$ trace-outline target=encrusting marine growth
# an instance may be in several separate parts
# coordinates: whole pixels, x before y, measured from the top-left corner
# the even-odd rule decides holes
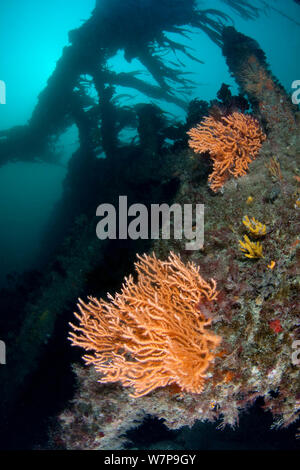
[[[250,258],[262,258],[263,256],[262,249],[262,245],[258,242],[252,242],[247,235],[244,235],[244,240],[246,241],[242,242],[243,241],[239,240],[240,245],[240,249],[243,253],[244,251],[244,256]]]
[[[217,294],[215,281],[206,282],[199,273],[199,268],[192,262],[184,264],[178,256],[171,252],[167,261],[162,261],[153,256],[138,256],[139,260],[135,265],[138,276],[136,283],[132,276],[126,277],[121,292],[114,296],[108,295],[109,301],[89,297],[90,302],[86,304],[80,299],[78,305],[80,312],[74,314],[80,322],[80,326],[71,325],[74,331],[69,334],[72,344],[93,352],[93,354],[84,356],[85,362],[93,365],[100,374],[100,383],[120,381],[124,387],[133,387],[136,398],[147,394],[158,387],[175,384],[185,391],[191,393],[200,393],[203,389],[206,373],[215,356],[215,350],[221,342],[221,337],[208,330],[211,320],[201,312],[201,303],[205,304],[205,311],[207,311],[207,303],[215,299]]]
[[[209,152],[211,158],[213,162],[213,171],[209,176],[210,187],[215,192],[219,190],[229,178],[231,174],[236,178],[246,174],[250,162],[255,159],[261,147],[262,143],[266,138],[260,127],[259,122],[251,116],[236,112],[233,112],[231,115],[225,116],[218,120],[211,116],[205,117],[203,121],[186,133],[190,136],[189,145],[196,153]]]
[[[266,234],[266,225],[260,222],[253,217],[252,217],[251,221],[247,215],[246,215],[243,220],[243,223],[251,234],[256,237],[263,236]]]

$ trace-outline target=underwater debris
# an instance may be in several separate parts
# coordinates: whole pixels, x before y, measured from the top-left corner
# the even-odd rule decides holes
[[[246,174],[250,162],[255,159],[261,147],[262,143],[266,138],[257,120],[251,116],[236,112],[230,115],[224,116],[217,120],[212,117],[207,117],[199,124],[186,133],[190,136],[189,145],[196,153],[201,153],[208,152],[213,162],[213,171],[209,176],[210,187],[215,192],[219,190],[229,178],[231,174],[236,178]]]
[[[171,252],[167,261],[162,261],[153,256],[138,256],[139,261],[134,264],[139,277],[135,284],[132,276],[125,278],[121,293],[108,297],[109,301],[100,300],[90,297],[87,305],[80,298],[78,306],[80,313],[74,313],[81,326],[70,324],[73,329],[69,337],[73,345],[80,346],[94,354],[84,356],[85,364],[92,364],[100,375],[99,382],[103,383],[120,381],[123,387],[134,387],[134,397],[142,397],[157,388],[176,383],[183,391],[194,393],[202,393],[207,371],[215,356],[214,351],[221,342],[221,337],[206,329],[211,323],[211,319],[206,317],[201,310],[202,303],[210,302],[217,297],[216,283],[212,278],[209,283],[202,278],[196,265],[190,261],[185,265],[178,256]]]
[[[262,246],[260,242],[253,242],[249,239],[247,235],[244,235],[244,240],[246,241],[242,242],[243,241],[239,240],[240,245],[240,249],[244,254],[245,257],[252,258],[261,258],[263,257],[262,250]]]
[[[297,130],[297,126],[295,115],[298,109],[296,105],[293,105],[289,96],[279,82],[272,74],[267,63],[265,54],[256,41],[249,37],[237,31],[231,26],[223,28],[223,54],[226,58],[227,63],[230,71],[236,80],[242,92],[246,94],[254,110],[266,127],[268,134],[268,138],[274,138],[274,143],[281,141],[289,142],[291,137]],[[277,149],[277,145],[273,148]]]
[[[285,271],[297,268],[287,247],[292,241],[294,217],[291,213],[291,205],[285,205],[282,200],[274,200],[275,209],[265,202],[261,189],[273,185],[269,178],[265,178],[264,165],[266,158],[270,156],[263,147],[262,154],[263,158],[256,161],[258,172],[254,171],[240,183],[239,194],[233,184],[229,186],[224,198],[215,198],[214,205],[210,203],[212,195],[193,179],[192,164],[182,172],[182,184],[175,201],[183,203],[199,200],[211,205],[207,218],[208,233],[222,233],[224,241],[218,246],[214,243],[206,245],[206,252],[186,254],[179,242],[177,246],[182,255],[196,262],[203,261],[203,275],[209,276],[211,272],[221,288],[218,298],[218,317],[213,320],[215,333],[222,337],[222,344],[228,346],[230,352],[221,357],[222,351],[216,354],[211,380],[207,380],[206,385],[199,396],[185,393],[179,397],[166,386],[137,400],[130,396],[125,388],[112,385],[94,384],[97,378],[94,368],[82,368],[77,377],[86,373],[85,381],[77,391],[71,416],[75,423],[64,426],[63,435],[68,448],[112,448],[109,440],[112,434],[120,437],[125,425],[129,428],[133,426],[137,410],[145,412],[162,419],[170,429],[177,429],[183,426],[190,426],[197,420],[213,422],[222,419],[220,427],[236,425],[241,412],[253,404],[259,397],[264,399],[264,409],[270,411],[276,421],[275,426],[288,426],[299,418],[299,370],[291,362],[291,343],[296,334],[295,327],[299,318],[296,301],[297,289],[289,276],[286,281],[289,291],[281,300],[274,296]],[[285,228],[277,231],[267,247],[267,255],[277,260],[275,272],[266,268],[265,263],[242,263],[234,259],[236,252],[232,247],[227,232],[229,223],[239,222],[244,215],[241,201],[246,201],[249,194],[255,195],[255,208],[260,217],[265,217],[274,225]],[[172,243],[166,240],[159,240],[154,249],[161,257],[170,251]],[[279,318],[283,331],[277,335],[269,326],[274,319]],[[88,406],[88,416],[83,425],[82,410]],[[271,133],[272,139],[281,138],[281,134],[276,134],[276,125],[274,120],[275,131]],[[95,429],[105,434],[99,443]],[[277,198],[285,197],[282,191]],[[285,161],[281,162],[286,173]]]
[[[191,53],[190,47],[169,38],[167,32],[186,37],[192,28],[203,31],[211,40],[221,47],[223,26],[232,20],[223,10],[199,8],[197,0],[162,0],[158,2],[142,2],[138,0],[125,1],[121,0],[98,0],[90,18],[78,28],[68,32],[69,45],[65,47],[53,73],[47,82],[47,85],[41,93],[28,125],[18,126],[1,132],[0,153],[0,165],[10,161],[35,161],[37,157],[52,163],[54,158],[53,152],[49,154],[49,143],[52,137],[61,134],[73,123],[80,127],[80,141],[87,137],[85,119],[78,119],[78,112],[82,113],[82,100],[74,90],[79,83],[80,75],[91,74],[93,83],[99,95],[100,108],[106,89],[116,85],[130,88],[155,99],[162,99],[186,109],[186,100],[174,93],[174,85],[181,85],[185,94],[194,84],[186,78],[177,56],[179,52],[199,63],[203,62]],[[106,61],[115,55],[117,50],[123,50],[125,61],[130,62],[137,58],[154,80],[156,84],[151,84],[137,77],[137,72],[123,72],[117,73],[107,70]],[[251,1],[221,0],[234,12],[246,19],[258,18],[261,10],[251,5]],[[115,124],[116,116],[102,114],[101,138],[106,137],[105,126]],[[88,127],[97,126],[95,108],[88,112],[90,120]],[[177,63],[164,59],[163,55],[171,50],[174,54]],[[130,17],[130,21],[123,20]]]

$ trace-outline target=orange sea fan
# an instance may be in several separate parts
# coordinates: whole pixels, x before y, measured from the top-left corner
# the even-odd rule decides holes
[[[254,160],[260,149],[263,141],[267,138],[260,128],[259,122],[251,116],[241,113],[235,112],[230,115],[224,116],[218,121],[212,117],[207,117],[198,125],[187,133],[190,137],[189,146],[197,153],[209,152],[211,158],[213,162],[213,171],[209,176],[210,187],[214,191],[220,189],[232,174],[236,178],[246,174],[250,162]]]
[[[69,337],[73,345],[80,346],[94,353],[83,357],[86,363],[94,365],[97,371],[101,374],[99,382],[103,383],[120,381],[124,387],[133,387],[135,397],[140,397],[159,387],[176,384],[184,391],[191,393],[200,393],[203,388],[207,370],[215,356],[214,351],[221,342],[221,338],[208,329],[211,321],[201,313],[201,301],[206,304],[217,297],[216,282],[212,279],[207,283],[199,273],[199,268],[192,262],[184,264],[178,256],[171,252],[167,261],[161,261],[153,255],[138,256],[139,260],[135,265],[138,277],[135,283],[132,276],[126,277],[121,291],[113,297],[109,294],[109,301],[89,297],[89,304],[79,300],[79,313],[74,313],[81,325],[70,324],[74,330]]]

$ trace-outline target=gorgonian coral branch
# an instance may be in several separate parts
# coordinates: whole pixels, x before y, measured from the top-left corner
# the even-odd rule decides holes
[[[209,152],[211,158],[213,162],[213,171],[209,176],[210,187],[214,191],[219,190],[229,178],[231,174],[236,178],[246,174],[250,162],[255,159],[261,147],[262,143],[266,138],[265,134],[263,133],[257,120],[251,116],[241,113],[235,112],[230,115],[221,117],[221,120],[217,120],[212,117],[207,117],[199,124],[187,133],[190,136],[189,145],[196,153],[202,153]]]
[[[81,326],[71,325],[74,331],[70,333],[70,339],[73,345],[80,346],[94,353],[83,357],[87,364],[93,364],[98,372],[102,383],[120,381],[124,387],[134,387],[134,397],[142,396],[157,388],[171,384],[177,384],[182,390],[192,393],[200,393],[203,388],[207,370],[215,357],[214,351],[220,343],[221,338],[208,329],[211,321],[201,313],[201,303],[206,303],[215,299],[217,295],[215,281],[206,282],[199,273],[199,267],[189,261],[186,265],[172,252],[167,261],[158,260],[155,256],[138,256],[139,260],[135,265],[138,277],[136,283],[132,276],[126,277],[121,292],[114,296],[108,295],[109,301],[100,300],[90,297],[88,305],[79,299],[79,313],[74,313]]]

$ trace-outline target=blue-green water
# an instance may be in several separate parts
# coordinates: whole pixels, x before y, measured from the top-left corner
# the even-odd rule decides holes
[[[6,105],[0,107],[0,130],[27,123],[35,106],[39,94],[45,86],[61,54],[63,47],[68,44],[68,31],[80,26],[89,16],[94,6],[94,0],[61,2],[57,0],[49,2],[13,0],[1,5],[0,41],[1,45],[0,78],[6,82]],[[60,196],[62,182],[66,174],[64,166],[77,143],[76,132],[72,132],[64,138],[62,166],[55,167],[39,163],[25,165],[16,163],[0,169],[0,215],[1,225],[0,244],[5,254],[1,267],[0,280],[4,283],[6,274],[12,271],[20,271],[24,268],[37,266],[38,242],[52,207]],[[279,1],[271,2],[278,10],[269,9],[254,21],[244,20],[220,1],[203,2],[210,7],[219,8],[231,16],[237,29],[258,40],[266,54],[272,70],[289,93],[293,92],[290,84],[299,77],[299,54],[300,46],[299,23],[299,5],[292,1]],[[202,32],[195,31],[190,40],[184,38],[179,40],[191,47],[204,64],[197,64],[185,57],[181,57],[185,69],[197,85],[190,98],[201,96],[202,100],[209,100],[214,98],[222,82],[230,84],[233,92],[237,90],[234,80],[230,75],[219,47],[215,44]],[[112,70],[123,71],[144,70],[145,78],[153,84],[153,79],[136,58],[130,64],[125,61],[123,52],[119,51],[108,63]],[[160,106],[178,118],[183,118],[183,111],[176,106],[160,102]],[[139,102],[141,96],[137,91],[130,100],[130,104]],[[173,34],[168,34],[172,39],[177,37]]]

